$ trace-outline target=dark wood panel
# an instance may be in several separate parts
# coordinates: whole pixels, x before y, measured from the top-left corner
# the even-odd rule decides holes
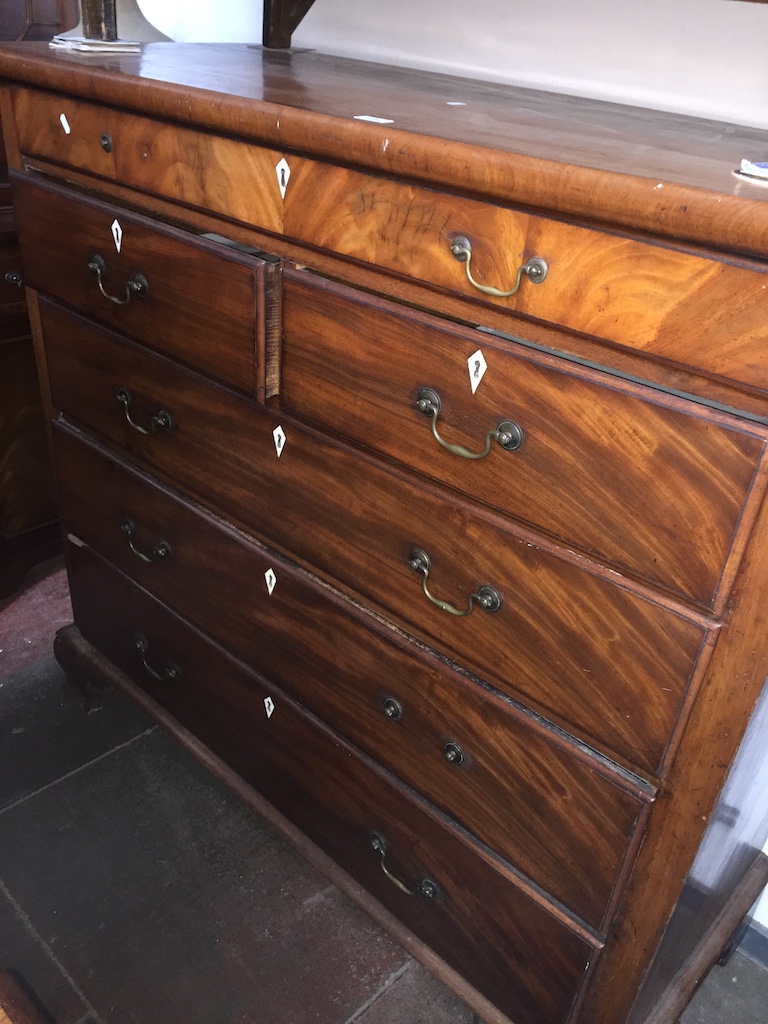
[[[183,44],[147,47],[142,55],[114,55],[52,60],[46,46],[9,44],[0,53],[0,72],[5,77],[168,118],[254,138],[278,149],[301,150],[382,171],[444,184],[505,200],[513,192],[518,203],[599,219],[726,248],[768,255],[768,195],[760,186],[737,180],[732,174],[745,153],[762,151],[762,130],[621,105],[379,65],[308,52],[286,54],[240,46]],[[393,121],[384,125],[357,121],[355,117],[372,114]],[[228,92],[227,103],[211,103],[211,91]],[[464,107],[447,106],[456,98]]]
[[[539,897],[519,886],[512,875],[391,778],[348,747],[276,690],[262,684],[123,577],[115,576],[83,548],[71,549],[73,607],[83,635],[239,772],[440,954],[520,1024],[564,1024],[595,948]],[[368,837],[373,828],[385,836],[389,844],[388,869],[401,875],[412,887],[428,874],[439,886],[440,896],[434,900],[404,894],[385,877]],[[147,671],[136,648],[136,632],[145,636]],[[265,712],[265,700],[271,701],[271,715]],[[169,663],[177,674],[167,676]]]
[[[28,338],[21,339],[0,345],[0,492],[0,537],[10,540],[56,519],[56,508],[53,491],[53,478],[48,454],[43,415],[33,352]]]
[[[101,321],[253,395],[259,382],[263,394],[265,367],[256,365],[257,334],[256,311],[257,293],[266,286],[263,260],[234,254],[226,246],[218,246],[172,228],[160,226],[128,211],[17,177],[13,184],[26,284],[56,296]],[[101,256],[104,266],[102,288],[124,304],[113,303],[100,292],[98,275],[90,268],[95,255]],[[139,275],[145,277],[146,293],[129,292],[127,284]]]
[[[695,663],[709,632],[701,621],[644,599],[603,572],[516,530],[484,509],[447,501],[445,496],[400,475],[393,474],[275,414],[225,395],[139,350],[111,341],[106,334],[48,303],[41,303],[54,404],[212,507],[219,509],[415,629],[444,652],[514,697],[523,697],[572,727],[580,736],[653,772],[658,767],[684,701]],[[414,544],[428,552],[435,570],[428,583],[440,596],[463,605],[482,583],[498,586],[504,605],[495,615],[477,608],[464,619],[445,614],[428,602],[408,559]],[[172,414],[173,428],[148,437],[129,427],[114,394],[123,386],[135,396],[132,414],[144,423],[164,408]],[[278,458],[273,433],[279,425],[287,437]]]
[[[352,439],[549,532],[571,544],[706,605],[712,604],[764,443],[745,434],[735,417],[726,430],[693,403],[675,402],[604,374],[591,373],[481,333],[450,325],[304,273],[286,271],[283,303],[284,349],[281,406],[320,426]],[[445,450],[431,437],[430,420],[417,410],[418,393],[425,385],[437,391],[443,404],[437,426],[442,437],[473,452],[482,451],[487,432],[506,420],[514,421],[525,434],[520,450],[507,452],[494,441],[485,460],[467,460]],[[469,358],[479,350],[489,366],[472,393]]]
[[[594,927],[600,928],[638,821],[650,797],[531,718],[468,683],[459,673],[376,623],[265,548],[255,545],[141,476],[110,454],[99,452],[63,428],[54,433],[65,528],[259,671],[432,801]],[[136,529],[130,541],[149,557],[160,541],[172,554],[146,562],[132,551],[121,524],[128,516]],[[461,746],[463,763],[448,762],[444,747],[449,742]],[[399,701],[403,716],[393,720],[384,713],[386,699]],[[276,581],[271,595],[264,578],[270,571]]]

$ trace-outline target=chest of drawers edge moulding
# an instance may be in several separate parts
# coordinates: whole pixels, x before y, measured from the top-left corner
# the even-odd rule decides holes
[[[730,672],[738,671],[742,658],[734,644],[717,643],[714,659],[702,683],[702,698],[689,709],[692,713],[677,759],[659,795],[661,810],[656,809],[646,838],[646,849],[655,847],[655,855],[644,853],[645,860],[641,856],[630,879],[627,881],[622,898],[623,912],[617,915],[613,928],[609,930],[607,950],[602,954],[596,977],[580,997],[581,1006],[573,1007],[573,1020],[603,1021],[603,1024],[622,1024],[627,1019],[632,999],[626,985],[619,984],[616,974],[621,970],[639,981],[650,960],[649,950],[631,943],[627,935],[632,929],[637,929],[642,888],[651,878],[662,878],[663,873],[657,859],[664,855],[664,832],[671,828],[676,814],[691,817],[691,796],[680,796],[686,789],[686,778],[696,769],[695,737],[711,737],[717,719],[720,725],[726,724],[715,708],[718,700],[724,698],[729,689],[726,681]],[[446,181],[455,165],[452,161],[467,155],[465,144],[443,144],[439,138],[427,140],[420,136],[411,146],[408,137],[401,132],[389,144],[401,148],[400,169],[395,161],[384,166],[389,146],[382,151],[381,129],[357,120],[340,126],[338,119],[327,119],[311,111],[304,115],[298,109],[275,115],[276,105],[252,102],[248,117],[261,126],[261,141],[275,146],[277,131],[290,133],[291,116],[296,120],[291,149],[300,149],[317,159],[327,160],[332,150],[341,144],[341,137],[349,135],[349,147],[345,147],[345,157],[358,157],[358,161],[381,171],[401,170],[414,148],[422,148],[421,174],[433,176],[433,182],[441,178],[447,187],[455,187],[455,182]],[[174,114],[174,120],[181,121],[182,108],[203,120],[212,118],[208,95],[165,84],[156,87],[148,80],[142,80],[140,89],[130,75],[90,69],[85,62],[72,62],[67,68],[39,50],[27,51],[34,54],[34,60],[25,61],[18,56],[25,51],[13,48],[0,57],[0,64],[7,78],[45,87],[47,90],[61,90],[63,93],[79,94],[84,100],[108,103],[135,110],[139,114]],[[747,540],[747,554],[734,580],[734,588],[726,616],[738,615],[741,629],[756,639],[762,628],[759,615],[751,605],[765,587],[766,546],[761,541],[767,527],[756,498],[749,516],[755,522]],[[738,196],[724,197],[712,207],[718,210],[715,219],[719,225],[724,222],[723,207],[735,212],[730,227],[720,238],[714,238],[712,226],[701,227],[706,219],[699,216],[694,232],[686,231],[687,235],[698,232],[699,240],[729,248],[723,237],[737,236],[743,252],[755,254],[765,252],[765,245],[761,250],[753,215],[757,211],[762,218],[766,207],[759,199],[741,200]],[[563,179],[563,167],[554,170],[552,161],[503,155],[503,163],[507,168],[516,161],[523,190],[530,200],[535,194],[540,207],[548,205],[542,202],[535,171],[542,171],[541,179],[549,189],[556,178]],[[752,645],[758,651],[749,674],[749,694],[742,693],[740,706],[727,722],[729,729],[742,733],[746,726],[746,715],[757,699],[767,660],[765,650],[755,643]],[[643,190],[637,180],[633,181],[635,200],[632,213],[636,230],[648,230],[649,223],[655,216],[663,237],[672,240],[686,219],[679,211],[660,215],[657,205],[651,214],[646,211],[637,212],[637,198]],[[215,117],[220,122],[209,127],[225,128],[237,136],[249,135],[251,132],[242,131],[244,100],[224,97],[216,108]],[[700,210],[710,201],[703,197],[701,188],[691,190],[673,182],[664,183],[668,195],[692,195]],[[117,172],[112,185],[106,176],[100,180],[99,191],[123,199],[129,192],[120,189],[121,179]],[[492,161],[490,170],[478,171],[479,176],[486,178],[485,200],[492,198],[494,188],[498,189],[498,180],[494,186]],[[712,768],[708,778],[709,807],[704,810],[713,811],[713,793],[719,788],[716,773]],[[339,265],[330,246],[331,259],[318,268],[343,267],[337,274],[346,276],[346,265]],[[658,926],[652,929],[645,923],[646,943],[658,943]],[[144,196],[140,204],[161,209],[162,201],[156,202]],[[616,223],[620,218],[618,210],[611,211],[615,216],[604,215],[598,219]],[[444,161],[437,170],[431,161],[439,149]],[[590,197],[591,217],[600,204],[600,197]],[[723,893],[716,899],[711,897],[710,904],[719,901],[723,909],[729,904]],[[763,823],[751,823],[750,841]],[[278,239],[274,241],[274,250],[280,256],[284,247]],[[379,289],[386,292],[391,279],[378,278],[382,283]],[[481,1002],[476,1003],[491,1020],[492,1011]],[[736,740],[731,740],[729,762],[735,754]],[[379,73],[388,75],[375,68],[366,71],[373,79]],[[749,877],[754,885],[760,869],[754,869]],[[466,308],[461,296],[456,305],[448,309]],[[689,236],[684,239],[683,250],[692,248]],[[84,181],[91,167],[79,168]],[[317,128],[322,124],[327,129],[327,134],[318,135]],[[106,152],[100,138],[92,142]],[[311,249],[303,249],[311,266]],[[436,83],[440,80],[427,75],[427,83]],[[763,487],[764,470],[761,472],[758,489]],[[488,154],[487,146],[481,153],[482,163]],[[408,297],[407,287],[396,298]],[[754,266],[749,259],[744,261],[751,271]],[[9,109],[8,93],[4,102],[6,112]],[[11,154],[14,152],[12,136],[9,136]],[[305,243],[312,243],[311,237],[298,240]],[[51,154],[43,154],[53,166]],[[16,169],[21,169],[16,151]],[[577,178],[582,172],[578,169],[573,170]],[[350,268],[348,275],[357,284]],[[717,264],[726,268],[728,260]],[[584,211],[572,210],[573,213],[584,215]],[[295,180],[301,180],[301,167]],[[296,247],[288,256],[301,251]],[[614,172],[603,176],[605,182]],[[468,178],[461,180],[464,189]],[[536,163],[535,171],[531,170],[531,163]],[[746,893],[739,892],[743,902]],[[189,54],[189,49],[176,51]],[[400,267],[391,268],[400,274]],[[376,153],[376,163],[370,155]],[[377,273],[374,259],[373,274]],[[575,188],[568,194],[574,197]],[[355,253],[347,253],[354,260]],[[438,299],[433,304],[440,308]],[[651,197],[657,203],[658,195]],[[555,210],[559,217],[563,211]],[[716,280],[712,288],[717,288]]]

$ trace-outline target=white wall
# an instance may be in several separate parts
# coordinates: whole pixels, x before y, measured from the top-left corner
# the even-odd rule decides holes
[[[685,112],[768,128],[768,5],[728,0],[506,0],[317,0],[293,38],[295,44],[335,53],[448,71],[548,89]],[[261,41],[261,0],[139,0],[147,17],[174,39],[193,41]]]
[[[768,4],[713,0],[516,0],[317,0],[293,38],[294,45],[332,53],[432,69],[713,117],[768,128]],[[260,0],[139,0],[146,17],[171,38],[181,41],[261,42],[262,10]],[[757,920],[768,929],[768,890],[759,903]],[[768,160],[768,137],[765,152],[752,158]]]

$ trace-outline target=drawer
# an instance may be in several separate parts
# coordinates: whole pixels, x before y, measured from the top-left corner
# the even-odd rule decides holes
[[[82,634],[239,773],[473,985],[519,1024],[564,1024],[596,947],[562,914],[408,790],[336,738],[280,692],[265,685],[138,588],[111,571],[85,549],[72,548],[72,601]],[[428,878],[437,888],[435,897],[405,894],[387,879],[369,837],[373,830],[387,840],[386,867],[412,889]],[[136,650],[137,634],[144,638],[143,651]]]
[[[763,439],[742,431],[734,417],[730,422],[688,401],[676,399],[432,318],[303,273],[286,271],[284,283],[281,406],[320,426],[358,442],[552,534],[563,541],[708,607],[713,603],[764,445]],[[486,458],[469,460],[445,449],[431,436],[431,418],[418,411],[418,397],[426,387],[439,395],[440,413],[434,425],[444,440],[476,454],[485,450],[487,432],[510,420],[523,434],[519,448],[508,450],[490,439]],[[471,376],[482,360],[488,365],[473,392]]]
[[[272,284],[276,268],[255,257],[235,253],[230,249],[116,207],[50,185],[15,176],[14,189],[26,284],[43,293],[53,295],[84,313],[240,390],[261,396],[276,392],[278,339],[267,339],[265,307],[273,305]],[[103,271],[94,271],[94,259],[100,258]],[[129,282],[138,282],[139,291],[132,290]]]
[[[279,234],[282,222],[282,200],[277,166],[283,154],[269,149],[70,98],[23,88],[12,88],[12,103],[20,151],[23,155],[36,156],[185,204],[225,215]]]
[[[593,566],[548,545],[535,535],[518,532],[486,510],[447,499],[445,493],[389,470],[270,411],[227,394],[49,304],[41,303],[54,405],[189,493],[378,607],[467,668],[514,697],[523,698],[587,740],[652,771],[657,770],[683,703],[697,657],[711,631],[700,619],[646,599]],[[503,604],[491,613],[476,605],[472,614],[460,618],[436,608],[422,591],[428,580],[410,565],[413,548],[421,548],[432,559],[428,585],[439,598],[464,606],[482,584],[497,587]],[[120,392],[133,395],[132,415],[155,433],[141,434],[125,422],[126,410],[116,398]],[[280,426],[281,441],[278,458],[274,433]]]
[[[285,201],[283,228],[286,235],[445,290],[699,370],[707,374],[737,380],[763,392],[768,389],[768,282],[765,266],[675,249],[606,231],[577,226],[507,207],[298,157],[290,157],[291,175]],[[533,257],[544,260],[549,270],[539,284],[523,274],[517,294],[503,298],[486,295],[468,281],[467,265],[452,256],[452,245],[463,236],[471,243],[470,271],[477,282],[505,292],[514,286],[519,269]],[[482,308],[466,316],[482,323]]]
[[[470,685],[456,672],[385,629],[272,552],[250,542],[107,453],[101,452],[64,429],[53,431],[65,528],[299,701],[405,781],[595,928],[599,928],[649,797],[513,707]],[[129,536],[121,528],[127,518],[134,527]],[[271,594],[266,582],[268,572],[274,582]]]

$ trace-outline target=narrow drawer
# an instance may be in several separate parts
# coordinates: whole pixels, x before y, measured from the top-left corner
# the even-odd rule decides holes
[[[404,787],[335,737],[280,692],[268,687],[123,577],[111,571],[85,549],[73,548],[71,580],[75,616],[83,635],[275,805],[432,948],[502,1010],[521,1024],[564,1024],[596,948],[568,920]],[[386,840],[386,868],[413,890],[428,880],[432,897],[401,892],[381,871],[381,857],[371,845],[372,831]]]
[[[26,285],[53,296],[101,322],[249,394],[272,394],[276,389],[278,339],[266,339],[266,307],[273,303],[272,286],[274,267],[257,258],[235,253],[230,249],[103,202],[22,177],[14,177],[14,190]]]
[[[115,458],[61,428],[54,431],[62,513],[67,529],[295,698],[452,817],[593,927],[600,928],[640,817],[650,797],[512,707],[466,682],[459,674],[369,618],[269,550],[248,541]]]
[[[712,605],[765,441],[697,405],[526,350],[303,273],[285,272],[283,313],[284,339],[281,406],[324,428],[338,433],[549,532],[560,539],[705,606]],[[476,455],[487,449],[486,458],[464,458],[440,445],[431,432],[432,418],[419,411],[419,399],[436,409],[432,391],[441,405],[434,427],[445,441]],[[515,429],[507,449],[486,434],[507,421]]]
[[[78,420],[208,506],[222,512],[404,624],[442,652],[512,696],[525,699],[593,744],[630,759],[641,768],[657,771],[684,699],[695,663],[709,631],[698,619],[645,599],[626,585],[615,585],[615,575],[586,570],[580,561],[530,535],[511,530],[507,521],[483,509],[448,499],[445,493],[387,469],[268,410],[229,395],[45,302],[41,306],[54,404],[69,417]],[[432,560],[427,586],[441,599],[468,608],[469,596],[487,584],[498,589],[502,607],[492,613],[475,604],[472,614],[460,618],[436,608],[422,591],[428,580],[410,564],[418,547]],[[130,412],[153,433],[140,433],[125,422],[129,410],[118,398],[131,394]]]
[[[519,210],[299,157],[290,157],[291,175],[286,195],[283,228],[286,235],[454,293],[716,375],[737,380],[765,392],[768,387],[768,281],[765,266],[720,259],[712,254],[688,252],[606,231],[577,226]],[[485,294],[467,280],[467,264],[452,256],[452,247],[462,237],[471,242],[470,270],[477,283],[506,292],[514,286],[519,271],[532,257],[545,261],[549,272],[539,284],[523,274],[517,294],[503,298]],[[482,310],[473,315],[482,323]]]
[[[185,204],[228,216],[273,232],[281,231],[283,205],[277,168],[283,154],[270,149],[63,96],[18,87],[12,88],[12,104],[19,145],[22,155],[39,157]]]

